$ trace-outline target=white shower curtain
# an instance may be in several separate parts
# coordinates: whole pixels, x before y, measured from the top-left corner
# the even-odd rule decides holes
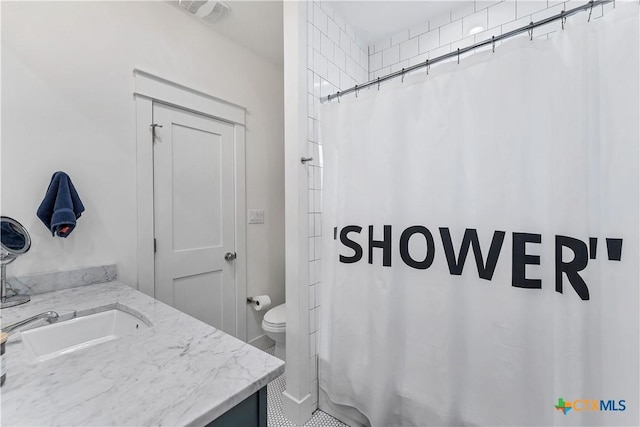
[[[375,426],[498,425],[506,426],[589,425],[638,425],[639,399],[639,82],[638,4],[619,4],[616,10],[589,24],[577,17],[569,21],[567,29],[550,40],[515,39],[482,53],[405,78],[322,106],[322,134],[324,155],[323,236],[319,384],[332,402],[357,408]]]

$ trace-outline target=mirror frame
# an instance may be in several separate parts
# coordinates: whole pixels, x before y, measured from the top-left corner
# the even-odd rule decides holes
[[[5,222],[5,221],[9,223],[24,235],[25,239],[25,243],[24,247],[19,250],[8,248],[2,243],[0,238],[0,245],[2,249],[2,254],[1,258],[4,259],[11,257],[14,258],[25,253],[30,249],[31,245],[31,239],[29,234],[26,228],[20,223],[14,219],[10,217],[6,216],[0,216],[0,222]]]

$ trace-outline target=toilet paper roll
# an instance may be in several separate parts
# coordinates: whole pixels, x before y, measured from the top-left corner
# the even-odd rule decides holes
[[[253,300],[251,303],[253,307],[256,311],[261,311],[267,309],[271,306],[271,300],[269,296],[267,295],[261,295],[252,298]]]

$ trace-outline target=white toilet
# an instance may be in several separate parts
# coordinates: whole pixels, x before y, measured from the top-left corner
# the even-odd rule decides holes
[[[262,323],[262,327],[268,337],[269,337],[275,341],[275,356],[285,361],[286,353],[285,347],[286,331],[286,308],[284,303],[268,310],[263,319]]]

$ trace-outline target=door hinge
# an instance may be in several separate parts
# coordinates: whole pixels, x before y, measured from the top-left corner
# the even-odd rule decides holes
[[[157,251],[157,241],[155,237],[153,240],[154,253],[158,252]]]
[[[152,143],[156,142],[157,136],[156,132],[156,128],[162,128],[163,126],[159,124],[151,124],[150,126],[152,130]]]

